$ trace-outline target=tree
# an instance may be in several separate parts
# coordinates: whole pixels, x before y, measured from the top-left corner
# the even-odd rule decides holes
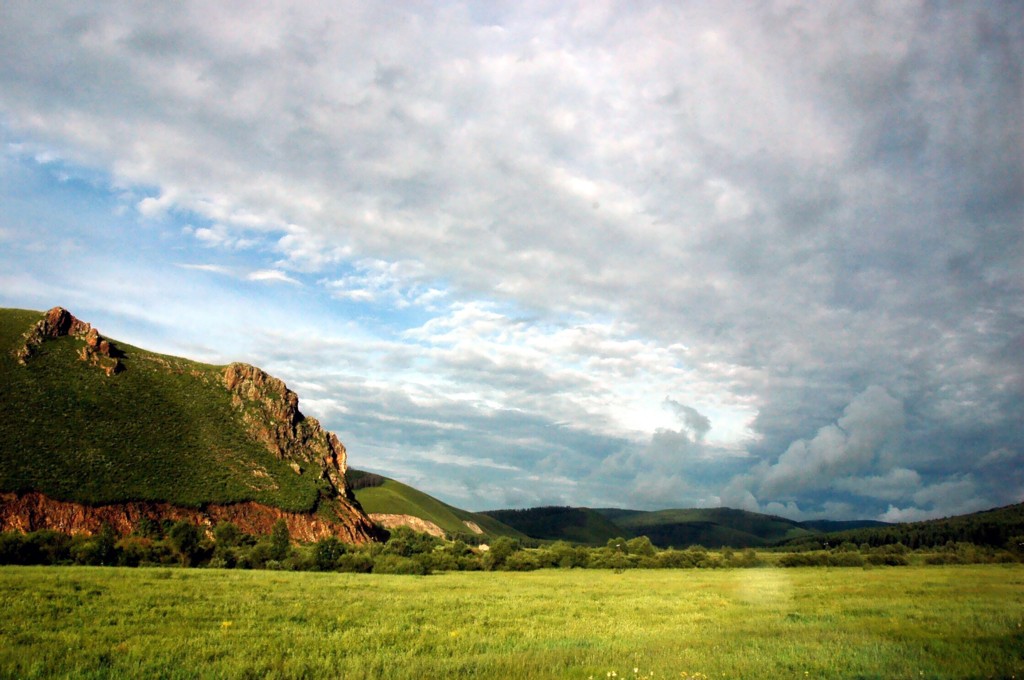
[[[336,537],[330,536],[320,540],[316,545],[314,552],[314,562],[318,570],[323,571],[331,571],[337,568],[341,556],[345,554],[346,550],[345,545]]]
[[[271,547],[270,558],[274,560],[281,561],[285,560],[291,553],[291,542],[290,535],[286,521],[282,518],[277,520],[273,526],[270,539]]]
[[[606,544],[606,548],[612,551],[617,552],[624,553],[628,551],[627,542],[623,537],[617,537],[608,540]]]
[[[509,556],[520,549],[520,545],[518,541],[506,536],[501,536],[495,540],[489,549],[484,559],[484,565],[487,570],[494,570],[502,568],[505,564]]]
[[[168,532],[168,536],[174,549],[178,552],[182,565],[187,566],[191,564],[193,559],[199,553],[200,535],[198,527],[186,520],[180,520],[174,524]]]
[[[221,522],[213,530],[215,540],[218,547],[228,548],[238,546],[242,533],[234,523],[230,522]]]
[[[626,543],[627,550],[629,554],[652,557],[657,551],[647,536],[640,536],[628,540]]]
[[[117,563],[117,547],[116,549],[117,536],[112,526],[108,523],[104,522],[95,539],[96,549],[96,556],[100,565],[112,565]]]

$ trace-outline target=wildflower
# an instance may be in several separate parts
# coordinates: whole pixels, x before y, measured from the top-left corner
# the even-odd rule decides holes
[[[232,626],[232,621],[222,621],[220,625],[221,630],[226,630]]]

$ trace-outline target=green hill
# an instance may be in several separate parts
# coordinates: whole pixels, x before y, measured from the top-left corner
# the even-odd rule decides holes
[[[447,504],[421,491],[393,479],[349,468],[348,476],[356,498],[368,514],[386,514],[409,515],[434,523],[450,536],[476,534],[466,522],[476,525],[489,540],[503,535],[515,538],[527,538],[523,534],[487,515],[463,510]],[[372,480],[368,484],[362,480]]]
[[[678,509],[647,511],[612,508],[595,509],[551,506],[518,510],[496,510],[483,513],[512,526],[531,538],[539,540],[563,540],[588,545],[602,545],[612,538],[646,536],[657,546],[682,548],[692,545],[711,547],[728,546],[738,548],[767,546],[788,539],[818,534],[796,522],[779,517],[726,508]]]
[[[252,501],[294,512],[316,510],[320,498],[330,495],[332,478],[317,468],[326,463],[309,454],[311,445],[330,448],[330,439],[313,419],[305,419],[297,410],[297,398],[280,382],[246,365],[214,366],[155,353],[104,338],[66,312],[64,336],[42,337],[41,322],[56,318],[57,309],[47,313],[0,309],[0,491],[19,492],[37,491],[55,499],[96,505],[132,501],[160,501],[196,509],[207,504]],[[303,449],[274,456],[270,445],[286,450],[294,439]],[[231,374],[237,377],[238,389],[233,392],[227,383]],[[31,328],[37,337],[25,340]]]
[[[846,542],[876,546],[900,543],[910,548],[940,547],[950,543],[960,542],[1000,548],[1007,547],[1012,538],[1018,540],[1024,537],[1024,502],[1012,505],[964,515],[931,520],[833,532],[817,536],[813,545],[818,546],[823,539],[834,545]],[[801,548],[810,545],[799,538],[786,542],[787,547]]]
[[[648,512],[613,510],[600,512],[604,513],[630,534],[636,536],[647,535],[656,546],[681,548],[690,545],[701,545],[709,548],[726,546],[735,547],[759,547],[787,539],[814,534],[799,523],[779,517],[728,508],[699,508],[695,509],[672,509]]]
[[[586,545],[604,545],[609,539],[630,537],[622,528],[594,510],[583,508],[549,506],[539,508],[495,510],[482,513],[514,528],[531,538],[542,540],[563,540]]]

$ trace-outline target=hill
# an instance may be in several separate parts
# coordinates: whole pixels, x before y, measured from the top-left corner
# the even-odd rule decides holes
[[[865,526],[889,526],[882,523],[868,521],[803,523],[775,516],[727,508],[672,509],[653,511],[613,508],[595,509],[551,506],[521,510],[496,510],[483,513],[512,526],[531,538],[539,540],[562,540],[589,545],[604,545],[610,538],[647,536],[655,546],[683,548],[693,544],[713,548],[729,546],[734,548],[763,547],[786,541],[821,536],[822,532],[818,527],[859,528]]]
[[[685,547],[689,545],[700,545],[711,548],[726,546],[735,547],[760,547],[786,539],[809,535],[814,533],[797,522],[780,517],[727,508],[699,508],[695,509],[672,509],[648,512],[615,510],[599,511],[614,519],[617,525],[632,536],[647,535],[655,545],[663,547]]]
[[[563,540],[586,545],[604,545],[610,539],[631,537],[622,528],[596,511],[586,508],[548,506],[539,508],[494,510],[481,513],[514,528],[529,537],[540,540]]]
[[[801,526],[814,531],[826,533],[844,531],[867,528],[880,528],[893,525],[891,523],[874,520],[831,520],[823,519],[821,520],[811,520],[800,522]]]
[[[1024,536],[1024,502],[1012,505],[959,516],[908,523],[895,524],[878,527],[859,528],[845,531],[831,532],[815,538],[815,547],[825,540],[834,545],[846,542],[876,546],[900,543],[910,548],[937,547],[959,542],[1000,548],[1006,547],[1010,541]],[[786,542],[787,547],[799,548],[807,545],[805,541],[797,538]]]
[[[0,464],[0,528],[48,528],[87,530],[104,520],[126,529],[141,516],[186,517],[205,524],[226,516],[258,531],[275,517],[285,517],[296,536],[337,535],[352,541],[367,541],[377,533],[345,485],[346,451],[337,438],[298,410],[298,397],[279,380],[245,363],[215,366],[158,354],[102,337],[98,331],[59,307],[44,313],[20,310],[0,310]]]
[[[404,525],[434,534],[431,528],[410,522],[408,518],[415,518],[429,523],[450,537],[461,536],[467,539],[492,540],[500,536],[527,538],[523,534],[487,515],[466,511],[447,504],[421,491],[395,480],[378,475],[349,468],[348,476],[356,498],[362,507],[375,521],[392,526]]]

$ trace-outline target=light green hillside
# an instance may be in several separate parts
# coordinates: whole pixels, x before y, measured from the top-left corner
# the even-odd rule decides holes
[[[384,478],[384,482],[379,486],[359,488],[354,492],[359,503],[367,513],[378,513],[411,515],[434,523],[450,535],[473,533],[465,523],[466,521],[474,523],[489,537],[506,536],[525,538],[521,533],[485,515],[469,512],[449,505],[412,487],[392,479]],[[359,471],[349,471],[358,476]]]

